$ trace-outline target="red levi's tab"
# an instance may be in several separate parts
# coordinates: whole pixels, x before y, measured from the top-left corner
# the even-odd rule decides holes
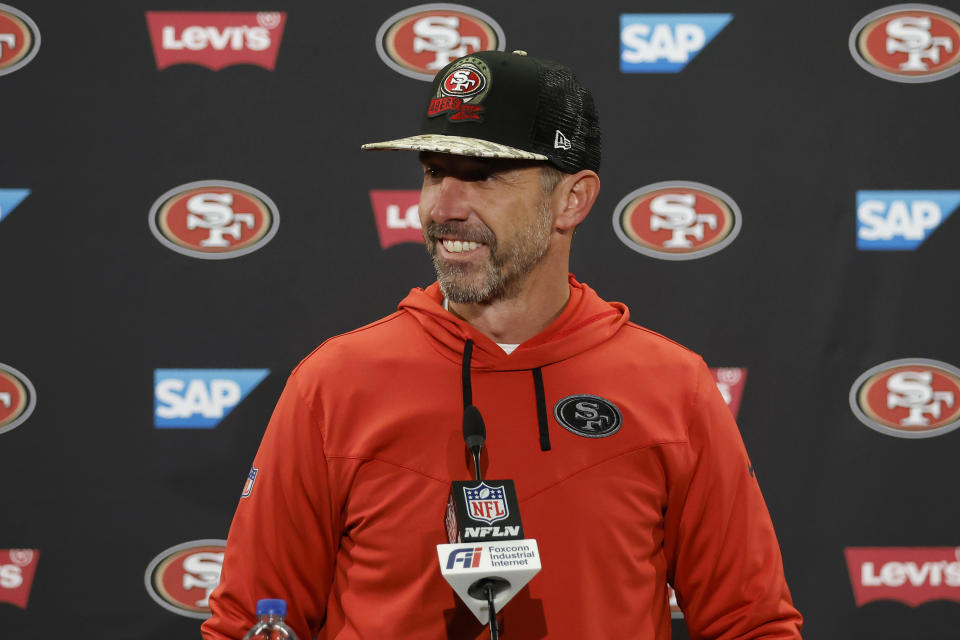
[[[370,198],[376,221],[381,248],[385,249],[397,244],[406,242],[415,243],[423,243],[418,207],[420,195],[420,190],[370,190]]]
[[[248,64],[259,66],[271,71],[274,70],[287,16],[285,12],[187,12],[147,11],[146,18],[158,70],[177,64],[197,64],[215,71],[231,65]]]
[[[6,602],[26,610],[39,556],[39,551],[34,549],[0,549],[0,602]]]
[[[731,412],[734,418],[737,419],[739,408],[744,390],[747,373],[747,369],[742,367],[722,367],[710,369],[719,390]]]
[[[887,548],[867,547],[847,547],[845,551],[849,573],[857,607],[878,600],[893,600],[915,607],[930,601],[945,600],[960,602],[960,547],[891,547]]]

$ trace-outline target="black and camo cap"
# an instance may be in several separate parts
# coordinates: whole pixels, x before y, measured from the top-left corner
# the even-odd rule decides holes
[[[571,70],[561,64],[528,56],[523,52],[482,51],[457,59],[438,72],[433,80],[419,135],[393,140],[362,145],[363,149],[428,151],[467,156],[547,161],[564,172],[573,173],[583,169],[599,171],[601,156],[601,139],[597,111],[591,93],[581,85]]]

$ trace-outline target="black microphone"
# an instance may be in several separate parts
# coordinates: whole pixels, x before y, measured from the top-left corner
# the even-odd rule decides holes
[[[478,482],[482,481],[480,465],[480,455],[485,439],[485,425],[482,416],[477,408],[471,404],[465,408],[463,419],[463,432],[465,443],[467,447],[473,455],[475,470],[475,475]]]
[[[485,428],[483,419],[478,409],[473,405],[468,405],[464,410],[463,429],[465,444],[473,456],[476,481],[452,481],[445,516],[445,526],[449,543],[520,540],[524,536],[515,486],[512,480],[483,480],[480,465],[480,453],[485,440]]]
[[[461,599],[481,623],[490,624],[491,640],[498,640],[500,634],[495,616],[541,569],[539,551],[536,540],[524,538],[515,486],[512,480],[483,480],[480,465],[480,454],[485,441],[485,428],[482,416],[475,406],[469,405],[464,408],[463,425],[464,441],[474,460],[476,481],[452,481],[444,521],[449,544],[437,545],[441,573]]]

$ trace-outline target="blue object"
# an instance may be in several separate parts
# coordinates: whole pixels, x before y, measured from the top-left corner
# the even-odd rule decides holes
[[[267,615],[276,615],[285,616],[287,607],[284,599],[260,599],[257,603],[256,612],[258,616]]]

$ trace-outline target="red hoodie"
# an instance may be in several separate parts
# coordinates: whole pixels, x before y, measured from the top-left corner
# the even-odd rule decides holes
[[[276,596],[288,600],[287,621],[302,639],[478,639],[490,634],[457,598],[440,574],[435,546],[446,541],[443,516],[451,481],[473,479],[461,429],[465,391],[461,373],[466,340],[474,341],[468,388],[485,421],[484,477],[514,479],[525,533],[538,541],[544,569],[503,609],[503,640],[570,639],[665,640],[672,636],[666,582],[676,588],[692,639],[799,638],[801,621],[785,585],[778,543],[737,428],[701,357],[665,338],[629,322],[625,305],[606,302],[571,277],[571,298],[560,318],[509,355],[484,335],[442,308],[439,286],[412,290],[392,316],[325,342],[293,370],[252,465],[259,471],[249,496],[241,499],[230,530],[220,584],[209,599],[213,616],[201,628],[207,640],[239,639],[253,623],[256,599]],[[573,395],[614,406],[621,419],[562,426],[558,405]]]

